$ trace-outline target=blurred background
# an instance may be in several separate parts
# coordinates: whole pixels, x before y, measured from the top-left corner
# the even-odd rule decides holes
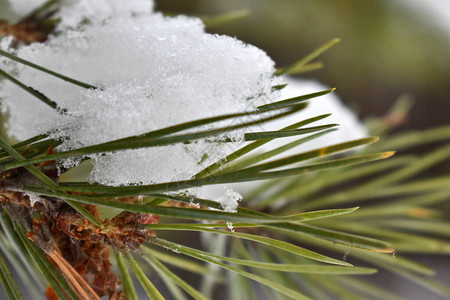
[[[156,10],[204,15],[239,10],[248,11],[248,16],[230,24],[210,28],[211,32],[229,35],[264,49],[273,59],[279,67],[289,65],[330,39],[340,37],[342,42],[318,58],[325,65],[323,69],[306,74],[304,76],[317,79],[330,86],[337,87],[339,96],[361,116],[380,115],[386,113],[400,95],[407,93],[411,95],[415,101],[407,123],[403,126],[420,129],[449,123],[450,103],[447,89],[450,85],[450,0],[421,0],[320,0],[226,0],[161,0],[157,2]]]

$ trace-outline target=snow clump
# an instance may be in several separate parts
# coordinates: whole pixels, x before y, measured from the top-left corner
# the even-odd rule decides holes
[[[204,26],[200,19],[182,16],[168,18],[153,11],[153,2],[144,0],[82,0],[66,2],[60,12],[61,22],[54,35],[46,43],[37,43],[11,50],[2,42],[3,49],[14,53],[18,56],[49,69],[98,87],[98,89],[84,89],[33,69],[1,58],[0,66],[28,86],[38,90],[67,110],[66,114],[60,114],[8,81],[0,81],[0,103],[2,111],[9,113],[8,133],[20,141],[42,133],[50,133],[51,138],[63,139],[59,151],[69,150],[131,136],[198,119],[243,111],[253,111],[259,105],[278,100],[280,94],[271,87],[284,83],[282,78],[274,77],[274,63],[262,50],[233,38],[205,33]],[[237,149],[242,133],[235,133],[235,143],[212,143],[205,141],[117,152],[101,156],[93,155],[94,165],[89,181],[107,185],[147,184],[190,178],[209,164],[218,160],[231,151]],[[68,159],[60,162],[66,167],[75,166],[79,161]],[[235,124],[231,121],[220,125]]]
[[[225,212],[237,212],[238,204],[240,203],[238,202],[242,200],[242,195],[230,188],[227,188],[224,193],[220,196],[214,199],[214,201],[219,202]]]

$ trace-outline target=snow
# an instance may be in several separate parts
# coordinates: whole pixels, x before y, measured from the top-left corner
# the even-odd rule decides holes
[[[239,193],[232,189],[228,187],[224,186],[225,191],[214,198],[214,202],[215,201],[221,204],[222,208],[222,210],[226,212],[233,213],[237,212],[237,209],[239,205],[239,203],[243,198],[243,196]],[[231,232],[235,232],[232,222],[228,222],[226,223],[228,228]],[[217,209],[209,208],[212,210],[216,210]]]
[[[80,0],[74,5],[72,0],[64,0],[65,5],[62,9],[60,15],[62,17],[60,25],[59,23],[60,28],[75,28],[85,20],[96,23],[101,23],[108,19],[123,18],[131,18],[134,16],[143,16],[147,15],[153,11],[153,1],[149,0],[95,0],[97,1],[89,0]]]
[[[154,3],[144,0],[121,1],[115,0],[66,1],[60,12],[61,22],[54,36],[44,43],[24,46],[16,50],[8,48],[9,39],[0,40],[0,47],[42,66],[100,88],[87,90],[2,58],[0,62],[1,68],[5,69],[27,85],[39,90],[67,110],[66,114],[60,114],[8,81],[0,81],[0,102],[2,110],[9,112],[8,133],[21,141],[47,131],[51,137],[64,141],[58,151],[69,150],[144,133],[180,123],[202,118],[244,111],[254,111],[258,105],[322,90],[329,88],[312,81],[274,77],[274,63],[262,50],[230,37],[207,34],[200,19],[183,16],[168,18],[152,11]],[[243,146],[242,130],[231,133],[234,143],[212,143],[204,139],[190,144],[180,144],[111,153],[104,155],[91,155],[93,166],[88,181],[108,185],[147,184],[188,179],[212,163]],[[335,93],[312,100],[307,109],[283,119],[245,129],[245,132],[279,129],[304,119],[327,113],[334,113],[331,117],[311,125],[339,123],[341,130],[288,151],[284,156],[366,136],[366,131],[354,114],[342,105]],[[259,183],[228,185],[224,192],[223,187],[205,187],[203,191],[207,198],[220,202],[224,211],[235,212],[242,193]],[[295,137],[280,139],[269,143],[260,150],[266,151],[295,139]],[[62,165],[69,168],[79,164],[79,158],[59,161]],[[274,91],[272,87],[286,82],[290,84],[281,91]],[[222,122],[220,125],[236,124],[236,120]]]
[[[214,201],[221,203],[221,205],[223,209],[223,211],[228,212],[235,212],[237,211],[238,203],[243,199],[242,195],[230,188],[227,188],[223,194],[215,198]]]
[[[74,1],[70,0],[60,0],[63,6],[61,14],[64,18],[61,22],[62,26],[76,26],[85,19],[93,20],[97,22],[100,22],[106,19],[118,16],[129,16],[147,13],[153,11],[153,1],[149,0],[129,0],[125,1],[121,0],[99,0],[95,1],[89,0],[79,0],[74,6]],[[10,8],[13,12],[19,15],[24,16],[30,13],[37,8],[43,5],[48,0],[8,0]]]
[[[134,0],[122,6],[123,1],[92,1],[82,0],[66,6],[60,12],[63,21],[58,29],[58,33],[43,44],[34,44],[19,48],[16,54],[35,63],[101,88],[96,90],[86,90],[22,65],[6,63],[2,67],[15,74],[16,78],[43,93],[69,112],[61,115],[7,81],[0,82],[0,94],[3,109],[9,111],[8,133],[20,140],[45,132],[50,132],[52,138],[60,138],[64,141],[58,150],[68,150],[143,133],[180,123],[202,118],[242,111],[252,111],[259,105],[278,100],[279,92],[272,91],[272,86],[283,83],[282,79],[273,76],[274,62],[261,50],[230,37],[207,34],[200,19],[182,16],[171,18],[150,12],[153,3],[143,0]],[[230,143],[214,144],[202,141],[188,145],[180,144],[162,147],[119,152],[99,157],[92,156],[95,162],[90,181],[108,185],[141,184],[187,179],[206,166],[224,156],[230,149]],[[73,166],[78,161],[64,160],[63,164],[67,167]],[[199,162],[207,154],[207,160]]]

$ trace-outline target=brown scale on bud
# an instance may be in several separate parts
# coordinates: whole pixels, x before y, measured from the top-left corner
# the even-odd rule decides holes
[[[43,215],[40,220],[33,220],[33,231],[28,233],[28,237],[36,243],[55,262],[62,272],[76,272],[99,297],[107,296],[111,299],[119,300],[126,299],[122,291],[118,290],[120,283],[118,276],[113,272],[110,260],[110,251],[108,246],[112,246],[120,251],[135,250],[144,242],[155,235],[153,231],[146,229],[145,225],[158,223],[159,217],[155,215],[126,212],[122,212],[111,220],[105,219],[101,228],[93,224],[69,206],[63,206],[56,217],[51,219]],[[90,212],[98,218],[99,214],[96,206],[86,205]],[[48,299],[54,299],[54,290],[48,289],[46,293]]]
[[[5,190],[0,190],[0,202],[5,205],[9,205],[14,204],[20,206],[26,207],[30,207],[30,202],[29,197],[20,192]]]
[[[128,212],[123,212],[110,220],[107,219],[103,221],[103,227],[96,226],[70,207],[65,207],[56,217],[55,222],[57,229],[78,240],[83,241],[87,241],[94,244],[101,243],[111,246],[121,251],[138,249],[140,245],[150,237],[155,236],[154,232],[141,225],[156,224],[159,220],[159,216],[154,215]]]
[[[23,179],[15,174],[7,174],[3,173],[0,182],[0,203],[6,208],[11,219],[31,225],[31,230],[27,234],[28,238],[37,244],[47,255],[49,259],[63,274],[71,287],[78,295],[82,299],[87,296],[93,299],[99,299],[103,297],[114,300],[125,300],[126,296],[120,289],[120,280],[113,270],[110,260],[110,246],[120,251],[134,250],[139,248],[142,243],[155,236],[154,232],[145,228],[145,225],[159,223],[159,216],[150,214],[123,212],[110,220],[104,219],[101,227],[94,225],[62,200],[57,198],[33,195],[33,201],[25,193],[11,190],[10,179]],[[87,205],[85,206],[96,218],[101,217],[96,206]],[[46,291],[46,299],[58,299],[54,291],[49,287]],[[142,197],[135,197],[120,200],[137,203],[142,201]],[[32,207],[32,202],[38,200]]]

